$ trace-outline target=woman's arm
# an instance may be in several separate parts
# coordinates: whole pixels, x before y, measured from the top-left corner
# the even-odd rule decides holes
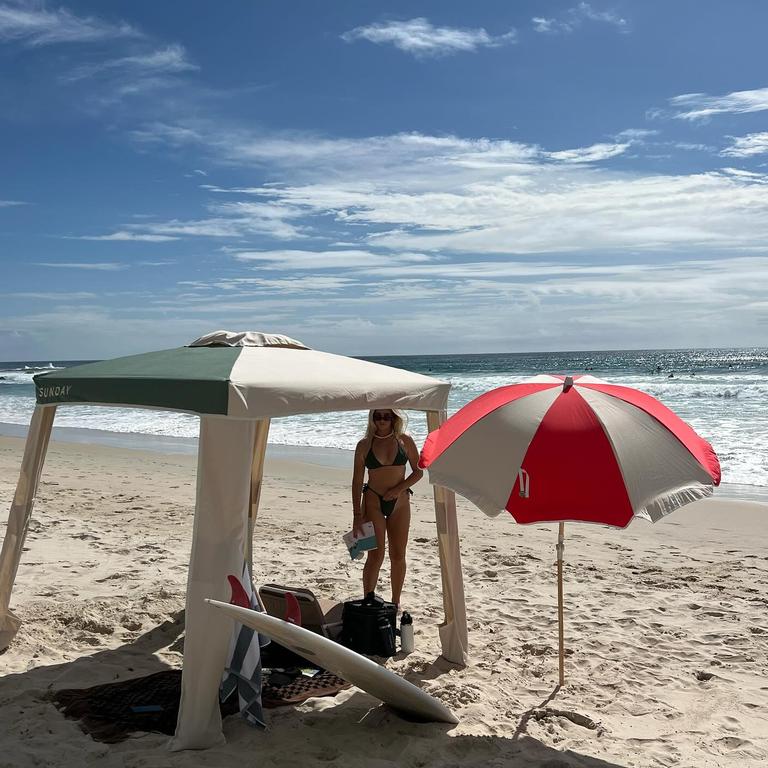
[[[384,494],[384,500],[396,499],[399,495],[419,481],[423,476],[423,471],[418,467],[419,453],[414,441],[409,435],[402,435],[402,441],[412,470],[409,475]]]
[[[358,532],[363,523],[363,514],[361,505],[363,484],[365,468],[365,456],[364,452],[363,441],[360,441],[355,450],[353,470],[352,485],[353,525],[353,532]]]

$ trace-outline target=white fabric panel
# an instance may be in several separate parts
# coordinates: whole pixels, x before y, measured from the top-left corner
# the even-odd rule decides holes
[[[49,441],[56,410],[56,406],[38,406],[34,410],[27,435],[20,473],[15,494],[11,504],[6,531],[0,556],[0,650],[7,648],[16,634],[22,622],[9,608],[11,595],[36,497],[39,480]]]
[[[242,573],[249,508],[250,482],[256,425],[254,421],[202,416],[198,451],[197,500],[186,599],[186,628],[181,698],[176,733],[169,745],[172,750],[207,748],[224,742],[218,702],[218,692],[233,628],[232,621],[222,619],[203,599],[211,597],[228,603],[231,594],[226,575]]]
[[[562,391],[558,386],[516,400],[491,412],[468,429],[432,463],[429,469],[430,482],[437,485],[448,484],[490,516],[496,516],[505,508],[527,449],[545,413]]]
[[[579,375],[578,379],[575,379],[574,383],[577,387],[580,384],[592,383],[593,384],[610,384],[610,382],[601,379],[591,375]]]
[[[444,613],[444,621],[439,627],[442,655],[448,660],[457,664],[466,665],[468,660],[468,635],[458,525],[454,492],[442,486],[435,485],[433,489],[434,494],[439,556],[441,569]],[[427,424],[429,431],[436,430],[445,419],[446,413],[427,412]]]
[[[293,350],[265,347],[244,347],[230,373],[229,416],[261,419],[298,414],[350,410],[365,410],[381,407],[427,410],[445,410],[450,384],[423,375],[348,357],[311,350]]]
[[[712,494],[712,479],[699,463],[677,438],[658,421],[641,409],[615,397],[579,386],[577,381],[576,387],[601,422],[613,446],[635,515],[654,522],[682,505]]]
[[[223,330],[219,330],[204,335],[189,344],[190,347],[213,346],[247,347],[251,346],[262,347],[266,346],[299,349],[309,349],[302,343],[285,335],[277,334],[267,334],[255,331],[241,332],[235,332]]]

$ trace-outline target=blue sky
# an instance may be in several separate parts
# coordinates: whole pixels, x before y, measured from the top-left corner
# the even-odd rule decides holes
[[[63,4],[0,0],[0,360],[95,358],[177,346],[215,328],[285,332],[314,347],[352,354],[385,354],[764,345],[768,328],[768,95],[764,47],[768,4],[646,0],[634,2],[294,2],[71,2]]]

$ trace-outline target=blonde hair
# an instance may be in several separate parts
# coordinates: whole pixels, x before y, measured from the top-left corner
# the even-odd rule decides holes
[[[389,410],[393,414],[392,427],[395,435],[398,440],[405,434],[408,422],[406,414],[402,411],[390,408],[378,408],[369,411],[365,435],[364,439],[370,443],[373,439],[375,432],[375,427],[373,417],[374,412],[379,411],[384,411]]]

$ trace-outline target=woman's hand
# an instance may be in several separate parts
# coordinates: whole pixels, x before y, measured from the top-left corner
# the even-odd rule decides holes
[[[352,529],[353,535],[357,538],[362,538],[364,535],[363,527],[364,521],[362,515],[357,516],[353,516],[353,524]]]
[[[383,494],[383,499],[386,501],[390,501],[398,498],[401,493],[402,493],[402,489],[400,485],[396,485]]]

